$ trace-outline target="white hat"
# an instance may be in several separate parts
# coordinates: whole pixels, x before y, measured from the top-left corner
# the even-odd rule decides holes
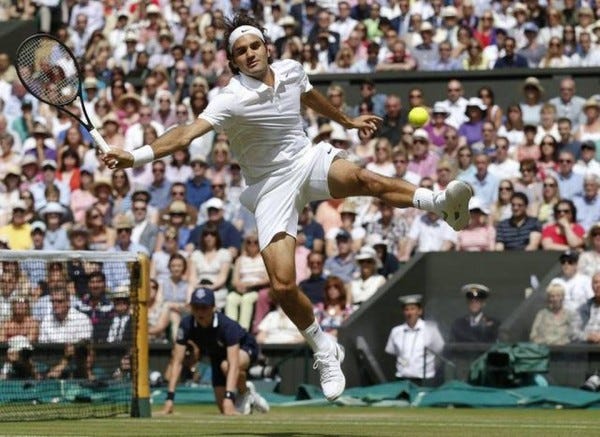
[[[38,221],[34,221],[30,226],[31,230],[32,233],[37,230],[41,231],[41,232],[45,233],[47,229],[46,225],[42,221],[36,220]]]
[[[366,238],[366,244],[369,246],[374,247],[378,245],[382,245],[387,246],[387,244],[383,237],[379,234],[375,233],[371,234],[369,234]]]
[[[12,210],[19,209],[26,210],[27,208],[27,206],[23,199],[17,199],[11,203],[11,208]]]
[[[84,89],[95,88],[97,89],[98,87],[98,81],[96,78],[92,77],[86,77],[83,82],[83,87]]]
[[[22,335],[18,335],[12,337],[8,339],[8,352],[19,352],[24,349],[33,350],[33,348],[28,338]]]
[[[458,17],[458,12],[457,8],[451,5],[448,6],[444,7],[443,6],[441,13],[442,18],[454,17]]]
[[[57,163],[55,160],[49,159],[45,159],[47,160],[42,161],[41,168],[43,169],[46,167],[52,167],[55,169],[57,169]]]
[[[190,164],[196,162],[200,162],[204,164],[207,164],[207,160],[205,155],[201,154],[195,154],[191,157],[190,162]]]
[[[117,299],[129,299],[130,297],[130,290],[129,286],[125,285],[118,285],[109,295],[109,296],[112,300]]]
[[[469,201],[468,208],[469,206],[469,211],[479,210],[485,214],[485,215],[489,215],[490,211],[488,207],[485,206],[480,198],[473,196]]]
[[[481,98],[477,97],[470,97],[466,105],[466,108],[471,107],[476,107],[480,109],[482,111],[486,111],[487,107],[483,102]]]
[[[371,260],[375,261],[377,269],[381,268],[382,264],[377,255],[375,249],[369,246],[364,246],[360,248],[358,253],[355,257],[356,262],[363,260]]]
[[[415,304],[421,306],[423,300],[423,296],[419,294],[414,294],[410,295],[407,295],[399,297],[399,301],[404,305]]]
[[[345,130],[335,129],[333,129],[329,139],[330,142],[334,141],[351,142]]]
[[[155,4],[150,3],[146,8],[146,14],[160,14],[161,12],[159,7]]]
[[[439,102],[435,102],[433,107],[432,114],[438,114],[443,113],[449,115],[449,109],[446,103],[442,101],[437,101]]]
[[[432,32],[434,31],[434,28],[430,22],[426,21],[422,23],[419,29],[419,32],[423,32],[427,31]]]
[[[295,27],[297,25],[296,21],[292,16],[288,15],[279,20],[278,24],[282,27],[287,26],[291,26]]]
[[[222,210],[224,206],[224,204],[222,200],[216,197],[213,197],[204,203],[203,207],[207,210],[211,208]]]
[[[63,206],[57,202],[49,202],[39,210],[40,214],[43,215],[53,213],[64,215],[65,211]]]
[[[423,138],[429,141],[429,136],[428,132],[425,129],[419,128],[415,130],[412,135],[413,138]]]

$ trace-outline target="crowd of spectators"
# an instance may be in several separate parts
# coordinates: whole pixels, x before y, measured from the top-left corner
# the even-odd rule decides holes
[[[600,324],[592,299],[592,278],[600,265],[600,96],[578,96],[574,79],[565,77],[557,90],[544,89],[538,78],[528,77],[512,103],[504,109],[494,102],[494,87],[486,86],[467,96],[459,79],[447,81],[446,95],[428,95],[416,85],[405,95],[379,93],[371,79],[362,81],[358,105],[347,104],[344,88],[334,83],[326,90],[331,105],[351,115],[374,113],[384,118],[380,129],[371,136],[349,130],[308,110],[303,113],[306,131],[315,144],[323,140],[346,150],[350,160],[375,172],[438,191],[456,177],[474,188],[469,228],[457,233],[433,213],[395,209],[373,198],[333,199],[304,206],[300,215],[296,252],[297,284],[310,299],[323,328],[334,335],[345,319],[376,292],[391,274],[418,252],[461,251],[569,250],[578,255],[577,282],[588,289],[570,310],[589,304],[588,316]],[[25,0],[3,8],[5,18],[37,17],[42,30],[50,31],[71,47],[83,66],[84,107],[111,146],[132,150],[149,143],[166,130],[193,120],[231,77],[224,50],[222,18],[243,10],[263,19],[273,59],[296,59],[309,73],[366,73],[395,70],[467,70],[518,67],[600,66],[598,4],[565,0],[561,10],[537,0],[522,3],[462,0],[449,5],[440,0],[259,2],[222,0],[100,3],[96,0],[39,3]],[[200,284],[215,291],[217,306],[264,342],[301,341],[269,296],[268,278],[259,251],[253,216],[238,200],[246,185],[240,165],[230,151],[227,135],[215,131],[193,141],[188,149],[136,169],[110,171],[99,158],[88,133],[76,121],[31,97],[20,83],[8,56],[0,53],[0,248],[18,250],[99,250],[145,253],[151,257],[152,298],[150,312],[150,336],[158,342],[173,339],[192,290]],[[5,261],[0,272],[0,309],[2,341],[19,334],[31,341],[64,342],[76,340],[119,341],[127,320],[118,269],[91,263],[70,270],[51,263],[43,270]],[[427,106],[431,120],[420,129],[405,120],[409,108]],[[64,319],[81,339],[69,338]],[[79,115],[77,104],[68,108]],[[597,341],[589,335],[578,340]]]

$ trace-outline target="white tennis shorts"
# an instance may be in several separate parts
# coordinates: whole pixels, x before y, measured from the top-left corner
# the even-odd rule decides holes
[[[240,202],[255,215],[257,226],[260,249],[263,250],[271,241],[276,234],[284,232],[296,238],[299,213],[306,204],[311,201],[331,198],[328,185],[328,174],[330,166],[336,156],[344,154],[344,150],[335,148],[328,143],[322,142],[309,148],[306,153],[285,171],[280,172],[246,188],[240,196]]]

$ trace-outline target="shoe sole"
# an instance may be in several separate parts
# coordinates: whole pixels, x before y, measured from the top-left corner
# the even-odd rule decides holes
[[[469,217],[468,203],[473,194],[471,187],[465,182],[455,180],[449,183],[445,193],[446,197],[446,202],[454,207],[449,211],[442,211],[442,217],[455,231],[459,231],[463,229],[468,225],[470,216]]]
[[[343,383],[341,387],[342,387],[340,391],[326,398],[329,402],[334,401],[341,396],[341,395],[345,389],[346,379],[345,381],[345,376],[342,371],[342,373]],[[342,364],[345,358],[345,351],[344,347],[338,344],[336,345],[337,349],[337,357],[340,363],[340,365]]]

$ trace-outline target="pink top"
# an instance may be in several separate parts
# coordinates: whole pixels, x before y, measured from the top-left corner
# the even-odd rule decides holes
[[[468,228],[458,232],[457,246],[457,250],[468,251],[489,251],[494,249],[496,237],[496,229],[490,225],[486,225],[484,226],[477,226],[472,228]]]

